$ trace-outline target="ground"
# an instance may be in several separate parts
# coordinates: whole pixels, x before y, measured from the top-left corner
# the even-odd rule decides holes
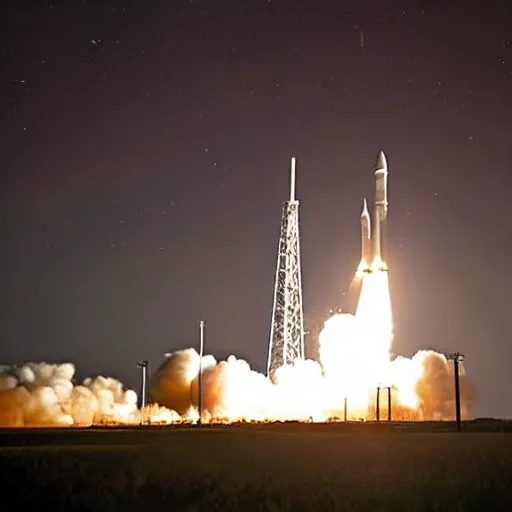
[[[442,423],[344,424],[290,424],[154,428],[26,429],[0,430],[0,456],[3,473],[2,504],[12,503],[17,509],[86,510],[250,511],[313,510],[429,511],[436,510],[512,510],[512,425],[502,422],[483,421],[466,423],[458,433],[453,424]]]

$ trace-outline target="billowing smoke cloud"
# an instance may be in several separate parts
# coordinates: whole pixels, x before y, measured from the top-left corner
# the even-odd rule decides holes
[[[324,421],[331,418],[344,416],[346,402],[348,419],[375,418],[377,388],[383,388],[381,409],[387,408],[386,387],[391,389],[393,419],[453,419],[455,411],[453,365],[442,355],[432,351],[421,351],[411,358],[391,358],[391,348],[393,337],[392,316],[387,272],[375,272],[363,278],[360,297],[356,314],[335,314],[327,320],[319,337],[320,363],[308,360],[278,369],[273,382],[250,368],[249,364],[233,356],[218,364],[212,356],[203,357],[203,410],[204,420],[226,421],[251,420],[263,421],[300,420]],[[198,404],[198,386],[199,356],[192,348],[174,353],[164,361],[155,376],[151,393],[153,400],[190,418]],[[462,416],[468,418],[474,399],[474,388],[461,366],[460,386]]]
[[[81,385],[75,386],[72,381],[75,373],[75,365],[69,364],[28,363],[20,367],[0,367],[0,427],[77,426],[88,426],[94,424],[138,424],[141,420],[141,412],[137,408],[137,394],[132,390],[125,390],[120,382],[113,378],[99,377],[85,379]],[[157,405],[142,412],[151,417],[161,415],[165,420],[173,417],[171,411],[163,411]]]
[[[151,400],[176,411],[181,415],[185,414],[191,405],[192,401],[197,402],[197,398],[192,398],[192,389],[191,384],[198,374],[199,362],[199,356],[194,349],[186,349],[171,354],[163,363],[157,372],[157,382],[150,392],[150,396]]]
[[[226,361],[216,362],[212,355],[203,358],[203,421],[283,421],[290,420],[309,421],[325,421],[331,418],[342,418],[344,414],[344,398],[348,399],[348,419],[374,418],[377,380],[370,378],[363,372],[365,351],[358,357],[348,349],[334,350],[332,338],[327,338],[331,345],[327,344],[321,350],[328,363],[322,367],[319,363],[308,360],[280,368],[274,382],[251,369],[248,363],[233,356]],[[442,355],[432,351],[420,351],[412,359],[401,357],[389,362],[385,374],[392,386],[393,420],[453,420],[455,408],[453,364]],[[185,420],[195,419],[197,415],[199,356],[192,348],[173,353],[164,361],[154,377],[150,397],[169,409],[178,411]],[[474,387],[460,365],[461,410],[463,419],[468,417],[475,398]],[[354,335],[349,315],[337,315],[336,321],[343,327],[344,333]],[[387,416],[387,395],[381,391],[381,415]]]
[[[362,372],[364,352],[350,350],[356,338],[354,318],[349,315],[335,315],[326,324],[324,343],[320,350],[326,362],[323,367],[319,363],[308,360],[280,368],[276,373],[275,382],[252,370],[247,362],[232,356],[218,363],[211,355],[203,357],[203,420],[228,422],[243,421],[323,421],[344,415],[344,398],[348,399],[348,419],[370,418],[375,412],[375,382]],[[118,380],[104,377],[86,378],[81,385],[74,386],[72,381],[75,371],[73,364],[29,363],[21,367],[5,367],[0,370],[0,427],[77,426],[102,425],[167,424],[197,420],[199,355],[194,349],[185,349],[168,356],[155,374],[150,395],[153,402],[142,410],[137,410],[137,396],[133,390],[125,390]],[[411,359],[400,357],[390,362],[386,374],[393,383],[393,419],[452,420],[455,411],[453,363],[434,351],[420,351]],[[461,364],[460,371],[461,409],[463,419],[468,417],[475,398],[475,390]],[[347,343],[337,346],[333,332],[345,336]],[[387,399],[381,393],[381,414],[386,415]],[[353,375],[359,376],[351,382]]]
[[[390,355],[393,336],[392,316],[387,272],[374,272],[364,276],[356,314],[335,314],[327,320],[319,337],[320,362],[301,360],[277,370],[272,380],[250,368],[247,362],[232,356],[218,363],[211,354],[202,358],[202,420],[227,422],[248,421],[322,421],[347,415],[348,419],[374,419],[377,411],[376,397],[379,397],[379,413],[385,413],[388,406],[386,387],[392,395],[392,419],[452,420],[455,412],[453,364],[442,355],[432,351],[420,351],[411,358],[399,357],[393,360]],[[0,426],[22,426],[163,423],[195,421],[198,414],[198,381],[200,357],[193,348],[170,353],[154,376],[150,396],[153,402],[141,411],[137,409],[137,394],[132,390],[126,390],[118,380],[103,377],[88,378],[76,387],[72,381],[75,371],[73,364],[28,363],[20,368],[0,368]],[[463,418],[468,418],[475,396],[475,389],[460,365],[461,410]]]
[[[324,419],[322,393],[324,382],[320,365],[312,360],[298,361],[295,365],[284,366],[277,370],[274,383],[264,375],[252,370],[247,362],[231,355],[226,361],[216,362],[212,355],[203,357],[203,419],[215,421],[268,421],[307,420],[313,417]],[[155,376],[150,397],[164,406],[179,412],[187,418],[193,417],[194,410],[197,414],[198,393],[199,356],[195,350],[188,349],[173,353],[164,361]]]
[[[416,383],[415,388],[420,403],[421,419],[428,420],[453,419],[455,409],[454,384],[454,367],[453,362],[447,360],[444,355],[431,351],[420,351],[414,357],[422,361],[423,373]],[[459,364],[459,380],[461,404],[461,413],[462,419],[468,418],[476,396],[476,391],[474,385],[469,379],[462,364]]]

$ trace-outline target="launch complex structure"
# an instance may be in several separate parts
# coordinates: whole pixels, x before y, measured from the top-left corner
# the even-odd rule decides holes
[[[296,198],[296,159],[292,156],[290,172],[290,199],[283,204],[275,278],[271,325],[267,364],[267,376],[272,377],[278,368],[305,358],[304,343],[304,320],[303,309],[299,219],[299,202]],[[387,271],[386,259],[385,228],[387,222],[388,206],[387,188],[388,180],[387,161],[384,152],[380,151],[374,168],[375,190],[373,229],[366,199],[364,199],[361,217],[361,260],[357,272],[371,273],[375,271]]]
[[[272,377],[276,369],[287,364],[291,364],[297,359],[304,359],[304,330],[300,244],[299,223],[299,202],[295,197],[295,168],[296,160],[292,156],[290,174],[290,199],[283,204],[274,289],[270,339],[269,344],[267,368],[267,376]]]

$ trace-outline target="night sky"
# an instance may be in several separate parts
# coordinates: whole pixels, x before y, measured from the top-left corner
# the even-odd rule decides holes
[[[154,371],[166,352],[197,345],[200,319],[205,317],[207,350],[219,359],[233,353],[248,360],[258,371],[265,368],[280,217],[288,192],[289,158],[297,156],[306,329],[313,329],[329,308],[347,307],[349,287],[360,256],[359,218],[364,195],[373,200],[373,168],[379,149],[386,151],[389,167],[389,262],[395,330],[394,352],[410,356],[420,348],[462,352],[479,396],[473,415],[512,416],[510,364],[512,357],[512,235],[510,214],[512,159],[512,11],[508,1],[454,2],[266,0],[9,1],[4,5],[0,68],[1,89],[2,261],[0,364],[30,361],[75,362],[80,376],[103,374],[119,377],[127,386],[138,387],[137,360],[148,359]]]

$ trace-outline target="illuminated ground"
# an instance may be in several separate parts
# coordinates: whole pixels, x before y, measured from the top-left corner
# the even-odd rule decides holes
[[[4,475],[2,501],[15,503],[20,510],[29,507],[76,510],[229,510],[485,510],[512,510],[512,424],[489,421],[469,424],[463,432],[454,432],[453,424],[294,424],[134,429],[76,429],[0,430],[0,456]]]

